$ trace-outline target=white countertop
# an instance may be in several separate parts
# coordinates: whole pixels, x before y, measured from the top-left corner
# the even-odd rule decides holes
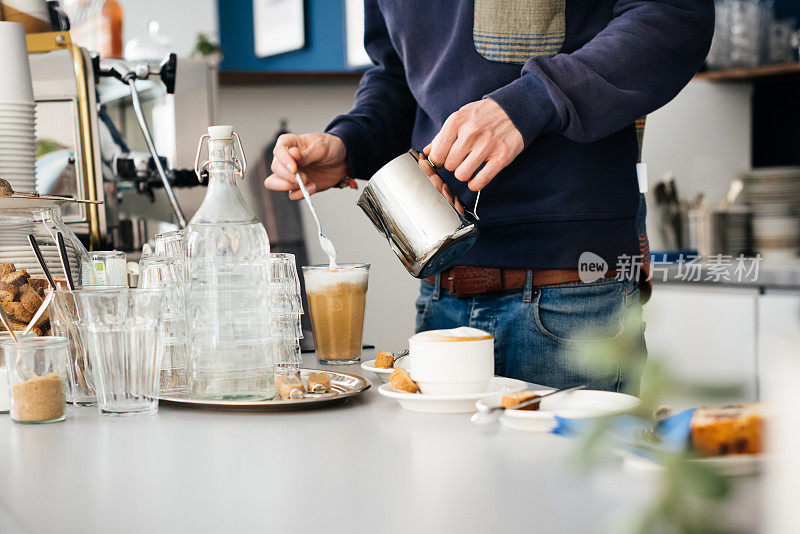
[[[313,411],[274,413],[220,412],[161,407],[157,416],[126,418],[100,417],[95,408],[69,408],[67,422],[47,425],[15,425],[7,415],[0,415],[0,533],[191,533],[280,532],[497,532],[616,532],[640,510],[643,502],[658,489],[656,476],[626,473],[616,459],[593,473],[580,473],[568,459],[575,441],[547,434],[533,434],[471,426],[468,414],[434,415],[408,412],[376,393],[377,378],[353,365],[335,369],[364,375],[375,384],[363,395],[334,407]],[[758,517],[757,478],[739,480],[740,501],[728,518],[745,531],[753,530]],[[308,358],[305,367],[320,367]]]

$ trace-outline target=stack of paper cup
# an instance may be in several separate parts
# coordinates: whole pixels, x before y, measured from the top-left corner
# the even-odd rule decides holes
[[[22,24],[11,22],[0,22],[0,94],[0,178],[7,180],[15,191],[30,192],[35,191],[35,105],[24,28]]]

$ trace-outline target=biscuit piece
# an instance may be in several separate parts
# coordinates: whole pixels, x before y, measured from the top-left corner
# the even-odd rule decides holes
[[[26,310],[34,314],[36,313],[43,302],[42,297],[29,285],[25,285],[20,288],[20,302]]]
[[[49,287],[49,283],[46,279],[42,278],[30,278],[28,281],[28,285],[34,290],[42,297],[44,297],[44,290]]]
[[[29,276],[26,270],[16,270],[11,273],[6,275],[1,279],[5,282],[19,287],[26,284]]]
[[[419,393],[419,386],[412,380],[408,371],[402,368],[396,368],[390,376],[390,383],[394,389],[410,393]]]
[[[308,375],[307,383],[308,391],[312,393],[326,393],[330,391],[331,387],[331,379],[329,374],[324,372],[315,372]]]
[[[380,350],[375,360],[375,367],[380,368],[392,368],[394,364],[394,353]]]
[[[692,444],[700,456],[714,456],[736,454],[756,454],[764,452],[764,412],[763,405],[759,403],[749,403],[743,405],[727,406],[720,408],[701,408],[696,410],[691,421],[691,432]]]
[[[12,263],[0,263],[0,279],[1,279],[15,271],[16,271],[16,266]]]
[[[0,282],[0,302],[4,303],[7,302],[11,302],[15,300],[19,294],[19,288],[11,284],[1,281]]]
[[[34,313],[29,311],[19,302],[7,302],[2,304],[3,309],[11,320],[17,321],[26,325],[33,317]]]
[[[516,405],[541,397],[541,396],[532,391],[520,391],[503,397],[501,401],[501,406],[508,409],[518,409],[524,411],[538,411],[541,403],[536,403],[520,408],[515,408]]]
[[[294,399],[303,398],[305,390],[305,388],[300,378],[293,374],[288,374],[284,375],[280,375],[275,378],[275,385],[278,392],[283,399]]]

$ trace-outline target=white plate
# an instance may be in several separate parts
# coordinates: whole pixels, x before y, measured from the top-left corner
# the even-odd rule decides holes
[[[634,408],[640,404],[639,398],[620,393],[592,390],[581,390],[568,393],[561,394],[541,400],[539,411],[515,410],[505,410],[499,420],[504,427],[516,430],[531,432],[548,432],[555,427],[555,416],[570,418],[579,418],[596,417],[620,412]],[[499,406],[502,395],[496,395],[478,401],[476,405],[478,409],[485,409],[492,406]],[[534,390],[541,395],[553,390]]]
[[[376,374],[382,383],[388,383],[393,372],[395,368],[381,368],[375,367],[375,359],[363,362],[359,365],[362,369]],[[402,363],[406,356],[399,358],[395,363],[395,367],[405,368],[404,364]]]
[[[703,464],[722,476],[733,477],[754,475],[760,473],[770,456],[766,454],[756,454],[746,455],[732,455],[690,460],[689,462]],[[632,472],[654,474],[661,474],[664,470],[664,466],[654,460],[640,456],[629,451],[621,451],[620,453],[623,458],[623,468]]]
[[[435,395],[419,393],[415,394],[398,391],[392,388],[391,384],[382,384],[378,389],[379,394],[398,401],[402,407],[410,411],[429,413],[470,413],[475,411],[475,402],[482,398],[506,394],[525,389],[527,385],[524,381],[501,377],[492,378],[486,391],[481,393],[445,395],[443,394]]]

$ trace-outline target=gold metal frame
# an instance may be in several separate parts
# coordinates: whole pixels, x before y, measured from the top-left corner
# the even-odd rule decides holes
[[[92,128],[91,101],[90,89],[87,80],[88,73],[83,50],[78,46],[72,43],[69,32],[65,31],[27,34],[27,45],[29,53],[39,53],[65,49],[69,50],[72,54],[78,92],[78,113],[81,166],[83,173],[83,180],[84,190],[87,194],[88,200],[104,200],[99,197],[97,169],[95,165],[94,134]],[[101,245],[101,235],[99,207],[95,204],[87,204],[86,211],[89,233],[89,250],[97,250]]]

